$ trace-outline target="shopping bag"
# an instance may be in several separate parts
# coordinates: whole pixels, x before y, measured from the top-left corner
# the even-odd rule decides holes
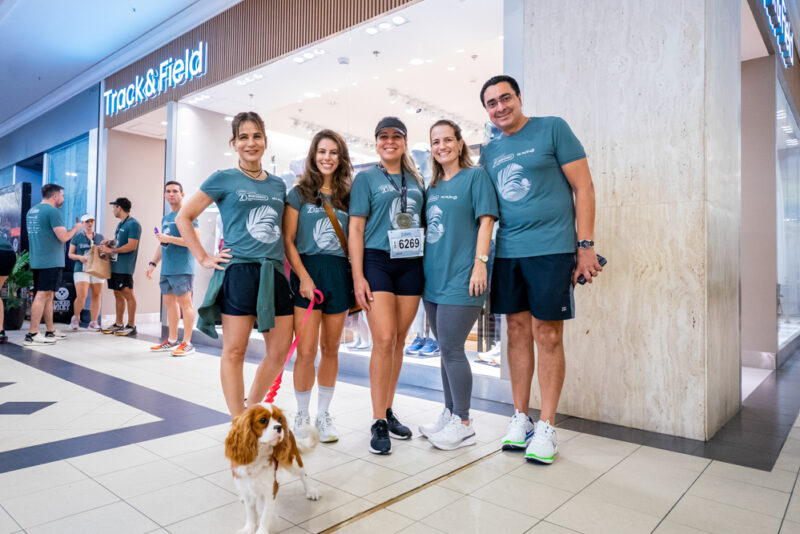
[[[98,246],[92,245],[88,256],[88,260],[84,265],[84,272],[101,279],[109,279],[111,274],[110,261],[107,255],[103,254]]]

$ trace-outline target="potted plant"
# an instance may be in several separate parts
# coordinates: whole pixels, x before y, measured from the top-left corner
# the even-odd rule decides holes
[[[7,294],[4,300],[5,310],[4,323],[3,328],[6,330],[17,330],[21,328],[24,321],[26,309],[26,297],[20,295],[21,290],[29,288],[33,283],[33,274],[29,267],[30,263],[29,251],[18,255],[13,269],[7,280]]]

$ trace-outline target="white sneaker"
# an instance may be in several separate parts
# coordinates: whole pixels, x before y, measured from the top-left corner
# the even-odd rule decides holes
[[[333,422],[332,416],[328,412],[324,412],[316,416],[315,425],[319,433],[320,441],[324,443],[329,443],[338,441],[338,432]]]
[[[514,450],[525,449],[528,442],[534,434],[534,424],[528,415],[515,410],[515,414],[512,417],[509,423],[506,435],[501,439],[502,450]]]
[[[434,447],[444,450],[453,450],[458,448],[476,444],[476,439],[473,425],[471,419],[468,425],[462,424],[461,418],[454,413],[444,428],[438,432],[429,436],[429,441]]]
[[[22,345],[26,346],[52,345],[56,343],[55,337],[47,337],[40,332],[33,335],[29,333],[26,335]]]
[[[70,326],[71,330],[76,331],[79,329],[80,324],[78,319],[76,316],[72,316],[70,323]]]
[[[54,328],[52,334],[55,336],[56,340],[62,340],[67,338],[67,335],[62,332],[57,328]],[[50,332],[46,333],[50,335]]]
[[[445,407],[436,420],[430,423],[418,427],[419,432],[423,437],[427,437],[442,430],[451,419],[451,412]]]
[[[302,414],[298,413],[295,417],[294,422],[292,429],[292,433],[294,434],[295,438],[302,439],[309,437],[308,428],[311,425],[310,420],[310,416],[307,414]]]
[[[91,321],[88,326],[87,328],[90,330],[97,331],[101,330],[101,328],[97,321]]]
[[[557,452],[558,447],[555,429],[550,425],[549,421],[539,421],[535,426],[535,433],[528,446],[525,453],[526,460],[539,463],[550,464],[552,463]]]

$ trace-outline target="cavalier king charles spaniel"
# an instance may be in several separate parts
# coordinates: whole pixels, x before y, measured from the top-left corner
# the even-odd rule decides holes
[[[319,436],[314,427],[309,428],[310,437],[299,444],[290,430],[283,412],[274,405],[257,404],[234,418],[231,429],[225,441],[225,455],[230,460],[235,485],[246,508],[246,525],[236,534],[268,534],[275,509],[275,501],[279,486],[276,473],[280,468],[299,475],[304,487],[306,498],[316,501],[319,497],[319,491],[311,484],[303,466],[301,455],[311,452],[319,441]]]

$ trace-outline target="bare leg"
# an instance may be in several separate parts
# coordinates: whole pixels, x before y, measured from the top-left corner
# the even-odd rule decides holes
[[[114,290],[115,304],[115,309],[116,317],[115,324],[124,326],[125,298],[121,290]]]
[[[393,396],[392,364],[397,340],[396,296],[392,293],[382,291],[373,293],[374,300],[371,304],[371,311],[367,312],[367,318],[373,340],[370,362],[370,389],[372,401],[374,419],[382,419],[386,417],[386,410],[390,407],[387,403]]]
[[[54,291],[47,292],[49,295],[44,308],[43,316],[46,326],[47,332],[53,332],[55,329],[53,317],[53,307]]]
[[[532,328],[536,342],[539,357],[538,372],[538,378],[542,400],[540,420],[554,423],[557,407],[565,376],[565,358],[563,342],[563,321],[541,321],[532,317]]]
[[[253,405],[262,401],[275,379],[281,371],[291,344],[293,329],[293,319],[291,315],[275,317],[275,325],[270,331],[263,334],[265,339],[267,354],[259,365],[248,395],[248,405]]]
[[[533,345],[533,333],[531,323],[531,312],[525,311],[519,313],[507,315],[508,333],[508,358],[512,392],[512,397],[515,409],[523,413],[527,414],[530,404],[530,393],[535,360]]]
[[[320,361],[317,381],[319,385],[326,387],[334,387],[335,385],[338,372],[338,357],[339,343],[347,314],[345,311],[339,314],[330,315],[326,314],[322,315],[322,319],[320,343],[321,360]]]
[[[53,291],[38,291],[35,295],[31,308],[30,333],[34,335],[38,333],[40,325],[45,309],[48,298],[48,295],[52,296]]]
[[[244,393],[243,364],[250,333],[255,321],[255,316],[234,316],[222,314],[223,348],[221,357],[220,374],[224,397],[230,413],[234,417],[245,410]]]
[[[183,317],[184,330],[183,335],[183,342],[190,344],[192,336],[195,316],[195,314],[192,302],[192,292],[188,292],[176,297],[177,302]],[[176,320],[176,336],[177,334],[177,326],[178,322]]]
[[[80,316],[81,312],[84,308],[89,289],[89,282],[79,282],[75,284],[76,296],[73,304],[74,310],[74,317],[80,320]]]
[[[418,309],[420,300],[420,296],[396,296],[396,324],[397,332],[392,362],[392,370],[390,388],[387,392],[386,404],[388,409],[392,407],[395,392],[402,366],[403,360],[403,352],[405,341],[409,327],[413,321]]]
[[[173,341],[177,340],[178,336],[179,309],[176,297],[172,294],[163,294],[164,305],[167,312],[168,326],[168,339]]]
[[[306,308],[294,307],[294,328],[298,338],[296,359],[293,370],[293,381],[295,391],[306,392],[312,389],[315,379],[315,362],[319,340],[320,325],[322,314],[319,310],[312,310],[304,327],[300,329]]]
[[[124,288],[121,292],[127,305],[128,319],[127,323],[131,326],[135,326],[135,317],[137,304],[133,290],[130,288]]]
[[[91,321],[97,321],[99,315],[101,295],[102,291],[103,285],[102,283],[98,283],[94,284],[91,284],[90,313]]]

